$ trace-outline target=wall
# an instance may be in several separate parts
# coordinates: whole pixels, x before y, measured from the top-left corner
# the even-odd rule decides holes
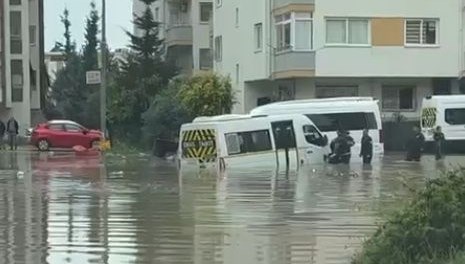
[[[21,126],[20,133],[24,134],[24,129],[30,127],[31,119],[31,110],[30,81],[30,60],[29,37],[29,11],[29,1],[22,1],[21,6],[9,6],[8,1],[5,4],[4,16],[5,18],[5,55],[5,72],[6,96],[5,104],[7,108],[10,108],[9,114],[14,116]],[[22,15],[21,17],[22,29],[22,54],[10,54],[10,48],[9,38],[10,34],[10,22],[9,24],[10,17],[9,12],[12,10],[21,11]],[[23,63],[23,98],[22,102],[12,102],[11,97],[11,72],[10,61],[13,59],[21,59]]]
[[[36,29],[35,32],[35,43],[28,46],[30,50],[30,63],[32,68],[35,72],[35,76],[36,84],[33,90],[31,86],[31,91],[30,96],[31,104],[30,109],[40,109],[40,83],[41,73],[40,75],[41,69],[40,53],[39,32],[40,27],[39,24],[39,5],[38,0],[29,0],[29,25],[34,25]]]
[[[193,47],[192,45],[193,52],[193,58],[194,66],[195,71],[200,69],[200,60],[199,49],[204,48],[210,48],[210,24],[208,23],[200,22],[200,3],[212,3],[214,10],[214,4],[212,0],[193,0],[191,8],[191,16],[193,36]]]
[[[244,1],[242,0],[231,0],[229,1],[223,1],[222,6],[218,8],[214,7],[214,36],[222,36],[223,55],[221,62],[214,62],[214,69],[221,74],[231,77],[233,86],[236,91],[237,97],[239,103],[235,105],[233,113],[241,113],[245,111],[244,103],[244,82],[266,79],[270,76],[269,57],[272,48],[270,44],[269,23],[268,23],[270,8],[269,1],[265,0]],[[261,51],[256,51],[254,45],[254,25],[258,23],[263,23],[263,47]],[[239,21],[238,26],[236,26],[236,8],[239,8]],[[239,80],[236,80],[236,64],[239,64]]]
[[[369,76],[378,77],[382,76],[423,77],[437,76],[450,77],[457,76],[462,69],[462,54],[461,19],[462,15],[461,0],[450,0],[445,5],[443,1],[431,0],[395,0],[387,1],[355,0],[351,1],[341,0],[316,0],[314,17],[316,54],[316,76]],[[331,47],[325,46],[325,16],[342,17],[390,17],[413,18],[439,18],[439,46],[430,48],[380,47]]]

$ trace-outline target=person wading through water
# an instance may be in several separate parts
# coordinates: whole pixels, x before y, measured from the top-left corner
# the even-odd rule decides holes
[[[342,163],[346,164],[350,164],[351,152],[351,147],[355,144],[353,139],[349,134],[348,132],[342,130],[338,130],[338,136],[330,143],[331,153],[329,159],[329,163],[334,164]]]
[[[361,146],[360,157],[362,157],[364,165],[365,164],[371,164],[371,162],[373,154],[373,143],[372,139],[369,135],[369,133],[368,129],[364,129],[363,134],[361,141]]]
[[[413,129],[413,133],[412,137],[408,140],[407,145],[407,150],[406,161],[420,161],[421,159],[422,151],[424,146],[425,140],[424,136],[421,132],[418,126],[414,126]]]
[[[10,150],[17,149],[17,136],[19,131],[19,127],[18,122],[13,118],[15,117],[11,117],[8,121],[6,127],[8,135],[8,139],[10,148]]]

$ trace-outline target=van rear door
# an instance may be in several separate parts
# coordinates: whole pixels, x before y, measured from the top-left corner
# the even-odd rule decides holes
[[[216,161],[217,156],[216,139],[216,129],[211,129],[198,128],[194,129],[188,129],[182,131],[181,140],[181,159],[193,159],[198,161],[202,163],[208,162],[212,162]]]

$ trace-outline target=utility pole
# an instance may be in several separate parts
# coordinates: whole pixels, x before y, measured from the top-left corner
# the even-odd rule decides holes
[[[102,0],[102,27],[101,34],[102,32],[101,41],[101,61],[102,65],[101,70],[101,80],[100,103],[100,126],[101,130],[106,140],[107,135],[106,120],[107,100],[106,102],[107,69],[107,54],[106,31],[106,0]]]

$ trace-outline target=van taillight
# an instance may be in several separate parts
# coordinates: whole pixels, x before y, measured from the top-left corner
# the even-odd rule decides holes
[[[379,139],[380,143],[384,143],[384,135],[383,130],[379,130]]]

